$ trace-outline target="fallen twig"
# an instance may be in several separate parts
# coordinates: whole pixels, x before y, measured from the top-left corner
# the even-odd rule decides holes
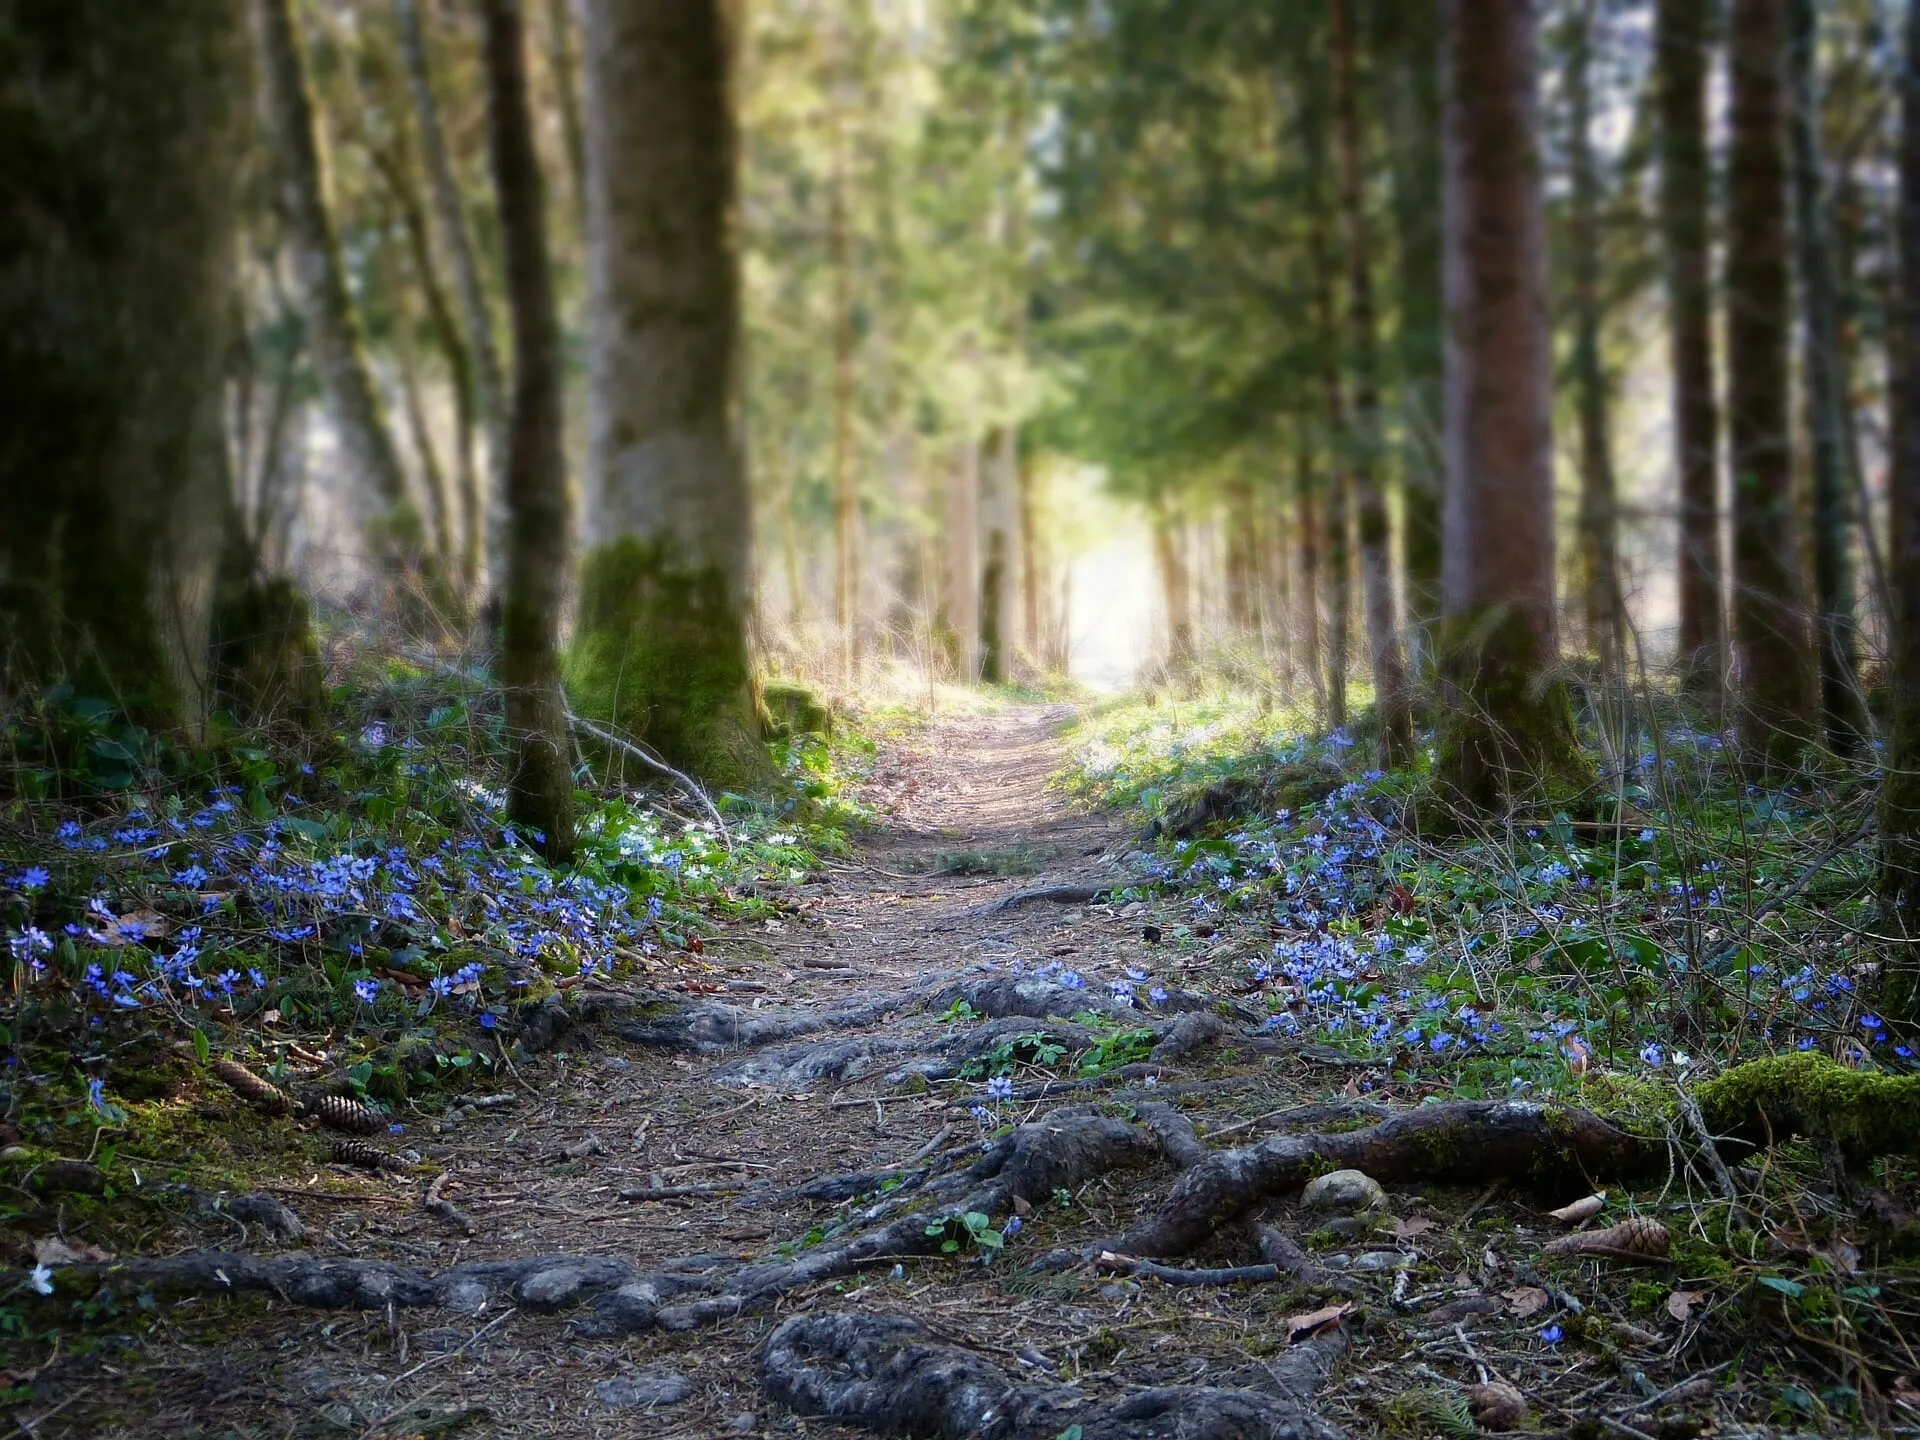
[[[476,1235],[478,1228],[471,1217],[443,1198],[441,1193],[451,1178],[451,1172],[443,1171],[429,1183],[423,1197],[422,1208],[453,1225],[468,1236]]]

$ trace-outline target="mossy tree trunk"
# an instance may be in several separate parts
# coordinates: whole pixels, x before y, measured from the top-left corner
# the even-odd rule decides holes
[[[1370,236],[1365,207],[1363,158],[1357,89],[1353,0],[1332,0],[1332,22],[1334,106],[1338,143],[1340,209],[1344,220],[1347,267],[1347,315],[1353,383],[1352,470],[1370,664],[1380,728],[1379,760],[1383,769],[1400,770],[1412,763],[1415,743],[1412,706],[1395,596],[1390,526],[1380,466],[1384,454]]]
[[[1821,724],[1828,744],[1842,755],[1856,751],[1867,731],[1865,708],[1859,684],[1849,474],[1854,459],[1847,415],[1847,374],[1819,135],[1818,17],[1813,0],[1788,0],[1795,250],[1801,317],[1801,379],[1804,387],[1812,470],[1815,620]]]
[[[1789,391],[1791,315],[1784,94],[1786,0],[1735,0],[1730,15],[1731,131],[1728,166],[1726,259],[1729,435],[1733,485],[1734,637],[1743,690],[1739,724],[1745,751],[1771,768],[1787,763],[1811,734],[1812,679],[1793,504]]]
[[[1446,690],[1436,776],[1451,802],[1484,810],[1577,781],[1583,776],[1564,687],[1551,678],[1557,659],[1551,417],[1552,358],[1549,332],[1533,15],[1530,0],[1445,0],[1445,193],[1447,360],[1442,673]]]
[[[1890,667],[1890,735],[1884,763],[1886,777],[1880,816],[1881,892],[1890,922],[1905,940],[1896,941],[1888,1006],[1909,1019],[1920,1018],[1920,966],[1914,941],[1920,938],[1920,5],[1908,10],[1902,83],[1902,133],[1899,151],[1898,251],[1900,298],[1891,317],[1889,346],[1898,385],[1892,471],[1891,569],[1895,588],[1895,620]]]
[[[371,371],[360,320],[352,300],[331,207],[327,171],[294,0],[254,0],[262,85],[276,145],[282,211],[308,340],[343,450],[357,479],[366,486],[382,512],[373,526],[375,555],[390,573],[417,572],[422,557],[419,520],[409,501],[406,478]]]
[[[718,0],[590,0],[586,13],[591,349],[590,416],[594,542],[584,561],[580,606],[567,675],[582,708],[639,736],[672,763],[714,786],[762,792],[777,781],[764,745],[747,640],[751,560],[749,503],[737,417],[740,312],[732,8]]]
[[[1718,470],[1719,417],[1713,361],[1710,226],[1711,171],[1707,138],[1708,87],[1714,8],[1694,0],[1656,0],[1655,86],[1659,117],[1659,208],[1666,282],[1673,393],[1673,417],[1680,504],[1678,666],[1687,688],[1717,706],[1724,672],[1725,647]]]
[[[0,133],[0,392],[9,418],[0,427],[0,696],[10,699],[62,679],[154,726],[194,725],[206,704],[209,625],[223,518],[229,506],[222,410],[231,311],[233,193],[244,110],[245,16],[242,0],[70,0],[0,8],[0,93],[7,97]]]
[[[558,657],[560,623],[570,552],[568,491],[564,455],[561,346],[545,223],[544,186],[536,152],[528,88],[521,0],[486,0],[484,11],[490,148],[502,227],[514,345],[514,390],[508,436],[506,570],[501,609],[501,669],[507,728],[516,751],[507,807],[512,821],[529,828],[549,861],[568,860],[575,846],[571,749]]]
[[[470,605],[477,606],[486,550],[489,497],[504,496],[508,413],[501,362],[471,226],[457,180],[432,80],[431,54],[417,0],[394,0],[403,65],[419,137],[432,210],[450,266],[465,330],[465,364],[458,381],[468,387],[464,399],[468,424],[476,412],[488,438],[487,486],[479,485],[480,473],[469,466],[462,497],[463,541],[461,585]]]

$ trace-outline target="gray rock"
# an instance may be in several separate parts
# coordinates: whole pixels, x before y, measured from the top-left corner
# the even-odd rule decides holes
[[[1340,1170],[1318,1177],[1307,1185],[1303,1194],[1303,1201],[1309,1210],[1349,1214],[1379,1210],[1386,1206],[1386,1193],[1375,1180],[1358,1170]]]
[[[694,1391],[693,1381],[682,1374],[666,1369],[647,1369],[632,1376],[603,1380],[596,1385],[596,1393],[601,1401],[610,1406],[655,1408],[676,1405],[690,1398]]]

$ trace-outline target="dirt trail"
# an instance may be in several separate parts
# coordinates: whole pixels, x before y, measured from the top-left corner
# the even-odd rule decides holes
[[[586,1027],[514,1073],[513,1102],[440,1133],[431,1121],[415,1123],[405,1141],[453,1174],[443,1196],[474,1222],[470,1238],[420,1208],[418,1180],[359,1178],[326,1166],[280,1190],[309,1228],[302,1247],[317,1257],[377,1258],[424,1269],[550,1253],[614,1256],[644,1264],[685,1255],[763,1256],[833,1217],[832,1206],[769,1202],[725,1185],[790,1185],[818,1175],[886,1166],[979,1136],[964,1096],[893,1094],[878,1076],[774,1090],[715,1082],[728,1056],[649,1051]],[[754,1354],[778,1318],[809,1305],[801,1293],[774,1310],[682,1334],[597,1342],[571,1337],[566,1319],[493,1308],[471,1317],[424,1311],[326,1313],[253,1297],[190,1300],[128,1350],[58,1367],[65,1406],[37,1434],[394,1435],[439,1432],[464,1410],[473,1434],[560,1435],[866,1434],[800,1419],[767,1403],[754,1376]],[[991,903],[1031,888],[1112,883],[1127,833],[1114,817],[1075,809],[1047,789],[1072,712],[1060,707],[1012,707],[996,713],[945,718],[883,749],[865,796],[882,818],[823,878],[771,890],[787,910],[780,921],[715,936],[701,966],[651,977],[666,995],[714,994],[747,1009],[824,1006],[985,963],[1053,961],[1082,968],[1093,987],[1146,950],[1138,917],[1122,920],[1107,907],[1041,902],[992,911]],[[983,1270],[927,1259],[907,1278],[848,1279],[830,1286],[949,1327],[970,1314],[992,1335],[1008,1302]],[[685,1397],[655,1408],[623,1403],[622,1381],[653,1366],[686,1378]],[[175,1243],[269,1250],[216,1224]],[[623,1201],[622,1190],[708,1186],[716,1193],[678,1199]],[[1027,1356],[1064,1332],[1099,1330],[1076,1319],[1025,1335]]]

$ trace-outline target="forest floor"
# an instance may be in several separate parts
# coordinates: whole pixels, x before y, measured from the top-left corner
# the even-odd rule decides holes
[[[1076,1384],[1091,1404],[1147,1385],[1272,1389],[1290,1346],[1345,1344],[1311,1408],[1353,1434],[1470,1432],[1467,1386],[1509,1381],[1528,1407],[1521,1433],[1739,1434],[1765,1403],[1759,1372],[1729,1385],[1732,1351],[1701,1324],[1708,1286],[1687,1294],[1684,1273],[1584,1260],[1535,1270],[1544,1240],[1565,1232],[1536,1197],[1489,1170],[1486,1185],[1389,1184],[1381,1213],[1329,1223],[1282,1195],[1259,1214],[1311,1251],[1317,1276],[1180,1286],[1094,1262],[1034,1274],[1026,1262],[1127,1231],[1164,1202],[1176,1169],[1160,1159],[1100,1173],[1031,1204],[1003,1244],[955,1219],[956,1254],[882,1254],[710,1325],[592,1339],[562,1315],[499,1299],[478,1309],[310,1309],[267,1294],[193,1296],[137,1316],[100,1315],[80,1352],[39,1357],[12,1420],[30,1437],[515,1435],[846,1436],[869,1434],[771,1402],[758,1375],[767,1338],[784,1319],[811,1312],[904,1315],[1018,1380]],[[993,1134],[1093,1100],[1117,1115],[1170,1099],[1210,1149],[1245,1143],[1304,1119],[1442,1094],[1331,1048],[1243,1027],[1161,1063],[1121,1019],[1080,1015],[1100,1040],[1069,1069],[1037,1045],[1042,1021],[963,1074],[902,1083],[883,1061],[829,1064],[813,1079],[740,1066],[754,1051],[637,1045],[584,1024],[501,1079],[502,1103],[448,1127],[416,1122],[408,1139],[474,1233],[422,1208],[423,1180],[306,1164],[268,1186],[300,1216],[308,1256],[384,1260],[418,1271],[548,1254],[613,1257],[645,1268],[686,1255],[727,1263],[817,1250],[874,1191],[836,1202],[789,1194],[806,1180],[977,1154]],[[1234,1003],[1269,932],[1259,917],[1198,924],[1177,899],[1103,899],[1139,868],[1139,834],[1126,814],[1077,806],[1048,783],[1065,762],[1066,706],[1013,705],[937,719],[884,743],[861,797],[877,817],[847,856],[800,882],[768,889],[780,917],[726,930],[628,985],[630,1002],[729,1003],[748,1013],[802,1014],[982,976],[1045,972],[1098,997],[1151,985]],[[140,1239],[143,1256],[203,1247],[266,1252],[272,1243],[232,1218],[175,1219]],[[902,1008],[835,1033],[836,1038],[955,1033],[980,1019],[969,1006]],[[1247,1234],[1220,1232],[1184,1263],[1248,1265]]]

